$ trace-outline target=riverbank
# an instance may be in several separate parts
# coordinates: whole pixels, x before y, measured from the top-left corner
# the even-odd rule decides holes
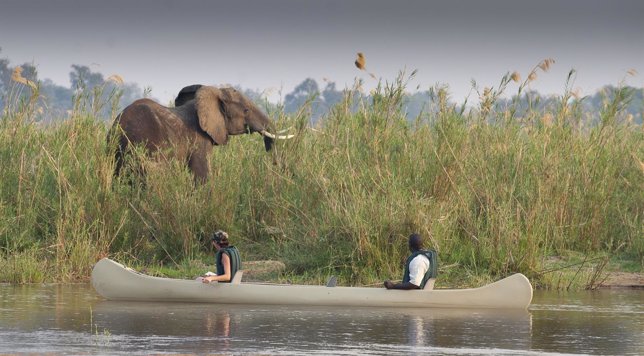
[[[631,288],[644,289],[644,273],[615,272],[610,272],[607,277],[605,281],[601,283],[600,288]]]
[[[27,101],[2,115],[0,126],[0,281],[14,283],[86,281],[94,263],[104,256],[146,268],[188,266],[194,261],[208,261],[207,235],[218,229],[226,230],[246,260],[276,260],[285,263],[285,271],[275,278],[322,285],[331,274],[347,285],[372,285],[401,275],[410,232],[419,232],[428,246],[439,251],[441,279],[448,287],[480,285],[518,271],[526,275],[537,288],[568,289],[597,286],[606,271],[641,272],[644,264],[644,131],[620,111],[628,103],[629,91],[619,88],[608,94],[598,123],[579,115],[582,102],[566,92],[551,105],[520,106],[531,98],[519,88],[517,102],[506,108],[494,103],[509,85],[510,78],[481,95],[481,107],[467,108],[451,104],[446,88],[436,88],[425,113],[410,123],[403,114],[405,97],[403,77],[397,84],[383,85],[367,98],[358,88],[347,90],[345,99],[312,128],[304,107],[298,115],[286,115],[276,107],[266,108],[278,128],[293,127],[296,138],[278,144],[267,154],[258,135],[233,136],[227,145],[213,148],[209,182],[198,186],[182,162],[161,163],[141,158],[147,172],[146,177],[114,176],[114,159],[105,139],[109,125],[86,105],[77,105],[65,120],[46,125],[34,121],[35,102]]]

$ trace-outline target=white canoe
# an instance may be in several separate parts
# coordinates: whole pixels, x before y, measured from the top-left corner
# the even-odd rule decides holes
[[[212,283],[206,284],[193,280],[163,278],[144,275],[104,257],[97,263],[92,272],[92,285],[101,296],[109,300],[192,302],[231,304],[255,304],[386,307],[441,308],[484,308],[527,309],[532,299],[533,289],[528,279],[523,274],[516,274],[482,287],[469,289],[398,290],[388,290],[384,288],[349,287],[337,287],[248,283]]]

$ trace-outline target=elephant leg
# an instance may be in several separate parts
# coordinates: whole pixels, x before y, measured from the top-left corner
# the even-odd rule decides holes
[[[109,131],[107,137],[107,150],[106,152],[114,158],[115,167],[114,168],[114,177],[118,177],[121,173],[124,163],[124,149],[128,142],[123,142],[123,141],[118,132],[118,125],[114,125]]]
[[[114,178],[124,179],[127,184],[131,186],[138,185],[145,185],[145,180],[146,172],[144,164],[142,161],[143,158],[131,151],[131,146],[127,145],[121,145],[116,148],[114,156],[115,157]]]
[[[122,168],[123,168],[124,162],[123,152],[121,148],[120,147],[116,149],[115,158],[114,178],[120,176]]]
[[[194,176],[195,182],[201,184],[205,183],[208,177],[209,171],[209,163],[205,154],[200,152],[195,152],[189,157],[188,161],[188,165]]]

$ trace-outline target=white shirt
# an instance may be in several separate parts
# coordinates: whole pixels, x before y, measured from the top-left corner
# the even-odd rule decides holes
[[[409,266],[410,282],[411,283],[417,286],[420,286],[425,275],[429,269],[430,265],[429,259],[424,255],[420,254],[411,261]]]

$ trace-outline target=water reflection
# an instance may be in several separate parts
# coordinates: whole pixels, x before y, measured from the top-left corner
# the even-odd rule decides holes
[[[177,303],[114,302],[103,300],[87,285],[55,286],[0,286],[0,353],[143,354],[171,352],[193,354],[233,353],[240,354],[326,354],[373,355],[437,353],[446,354],[536,354],[546,353],[644,354],[644,307],[642,291],[565,294],[537,292],[529,311],[510,312],[498,310],[416,309],[341,308],[324,307],[250,306]]]
[[[402,344],[412,348],[440,347],[445,348],[460,347],[464,344],[486,347],[521,350],[530,348],[531,316],[527,311],[509,312],[485,310],[409,309],[384,310],[369,308],[346,309],[323,307],[312,307],[292,309],[285,306],[244,306],[201,304],[120,302],[100,301],[94,305],[95,320],[100,326],[119,333],[141,335],[163,335],[201,337],[205,340],[217,340],[219,352],[253,342],[262,350],[286,349],[291,350],[310,351],[318,346],[349,347],[368,344],[395,345]],[[194,348],[200,352],[211,352],[212,343],[195,341]],[[500,325],[512,331],[496,335]]]

